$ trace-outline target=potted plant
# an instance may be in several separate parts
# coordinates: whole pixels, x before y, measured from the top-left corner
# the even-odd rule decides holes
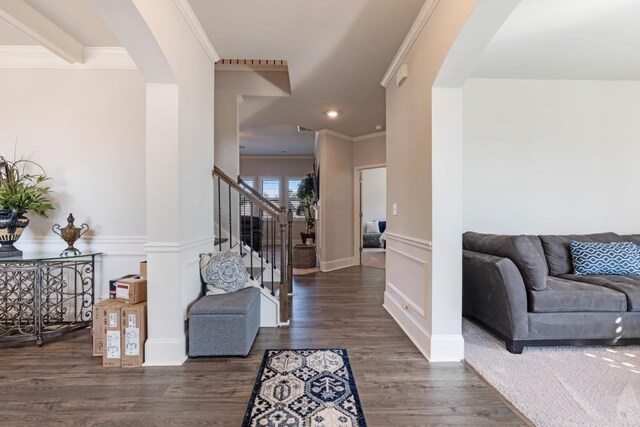
[[[300,203],[299,204],[295,214],[304,216],[306,223],[306,231],[300,233],[304,245],[309,238],[315,243],[315,231],[314,233],[315,218],[313,209],[317,199],[315,183],[315,179],[312,174],[308,174],[301,182],[298,187],[296,195]]]
[[[31,213],[46,218],[48,212],[54,209],[50,196],[52,192],[50,188],[42,184],[49,179],[41,166],[33,161],[22,159],[15,161],[9,161],[0,155],[0,257],[19,256],[23,253],[15,248],[14,243],[18,240],[29,223],[29,219],[24,215]],[[37,169],[37,173],[28,173],[27,170]]]

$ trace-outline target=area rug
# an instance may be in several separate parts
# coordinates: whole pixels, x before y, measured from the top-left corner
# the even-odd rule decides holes
[[[515,355],[508,352],[501,341],[477,325],[465,319],[463,323],[466,362],[470,365],[525,416],[535,424],[542,427],[553,426],[638,426],[640,422],[640,346],[606,347],[525,347],[523,354]]]
[[[266,350],[242,426],[277,427],[366,427],[365,420],[348,357],[345,349],[304,349],[302,350]]]

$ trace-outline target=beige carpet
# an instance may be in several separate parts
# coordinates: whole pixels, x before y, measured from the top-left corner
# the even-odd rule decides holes
[[[361,262],[362,266],[385,269],[386,259],[386,255],[385,250],[381,248],[379,249],[365,248],[367,249],[363,249],[362,254]]]
[[[542,427],[553,426],[640,426],[640,346],[610,347],[525,347],[522,355],[513,355],[506,350],[503,343],[477,325],[464,319],[463,324],[463,333],[465,341],[465,360],[508,400],[535,424]]]

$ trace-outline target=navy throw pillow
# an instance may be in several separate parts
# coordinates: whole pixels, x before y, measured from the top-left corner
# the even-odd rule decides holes
[[[640,274],[640,250],[636,244],[629,242],[617,242],[607,243],[570,241],[570,248],[574,269],[575,275],[636,275]]]
[[[384,233],[386,229],[386,220],[382,221],[378,221],[379,227],[379,229],[380,233]]]

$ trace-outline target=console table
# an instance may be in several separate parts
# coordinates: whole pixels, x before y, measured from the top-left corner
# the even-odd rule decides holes
[[[48,339],[91,326],[94,295],[95,269],[95,259],[102,253],[91,253],[61,257],[57,254],[35,253],[25,253],[22,257],[0,258],[0,347],[20,342],[34,341],[39,347]]]

